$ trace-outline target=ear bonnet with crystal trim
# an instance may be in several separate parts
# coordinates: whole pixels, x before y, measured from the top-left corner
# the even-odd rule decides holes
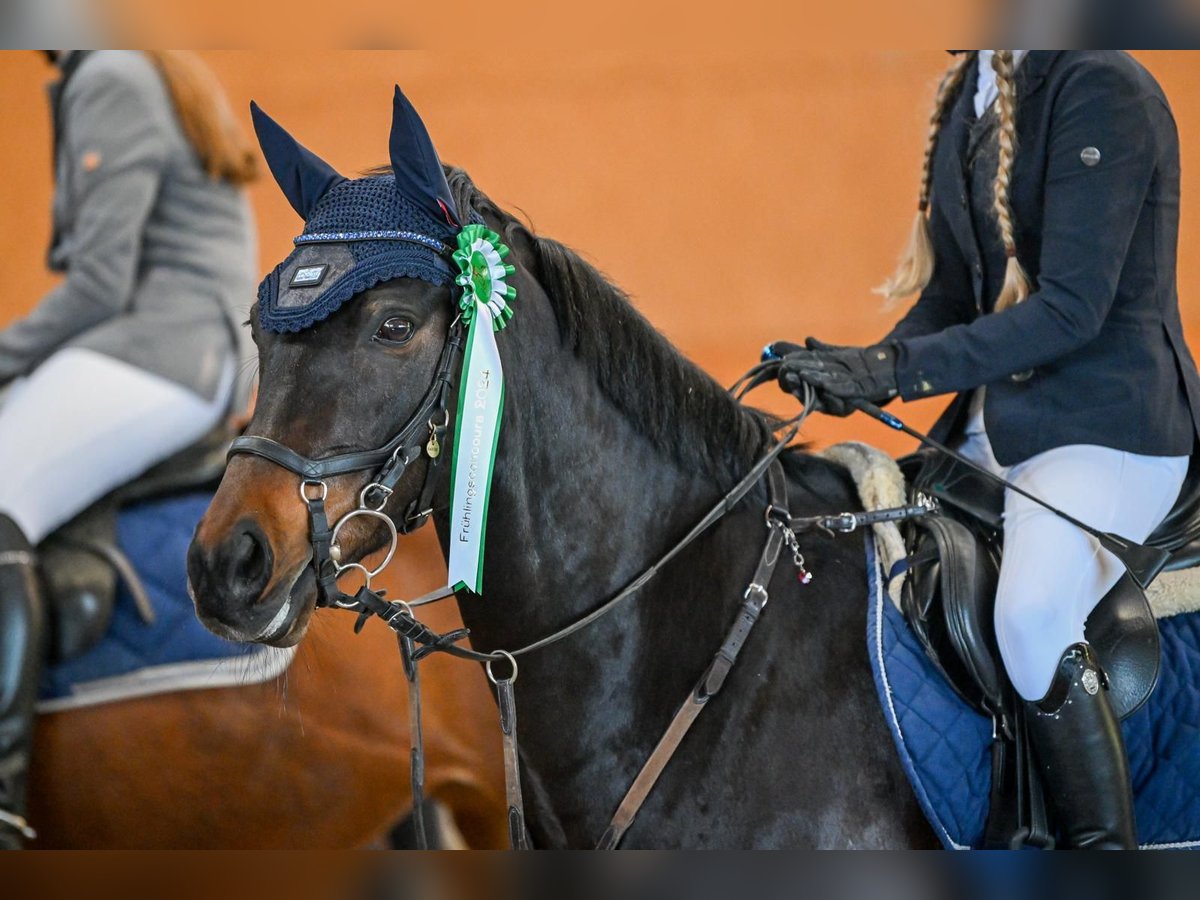
[[[439,158],[420,118],[397,86],[395,93],[390,148],[392,174],[355,179],[344,178],[325,162],[303,147],[253,102],[251,108],[255,129],[268,166],[290,203],[305,222],[303,233],[294,240],[296,248],[262,283],[258,291],[260,326],[270,332],[299,332],[327,318],[352,297],[382,282],[401,277],[417,278],[439,286],[454,282],[451,257],[461,225]]]

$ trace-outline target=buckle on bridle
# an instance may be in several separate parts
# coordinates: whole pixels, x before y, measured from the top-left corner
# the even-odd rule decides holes
[[[858,520],[856,514],[845,512],[838,515],[827,518],[822,524],[829,529],[840,533],[847,534],[854,532],[858,526]]]
[[[765,587],[755,582],[749,585],[743,595],[743,600],[749,600],[752,595],[760,600],[760,606],[765,606],[769,596]]]
[[[303,479],[300,483],[299,490],[302,501],[307,505],[316,502],[323,502],[327,499],[328,493],[328,485],[323,480]],[[315,497],[309,495],[308,490],[312,486],[320,489],[320,495]]]
[[[359,505],[361,509],[373,510],[380,513],[394,491],[393,489],[377,482],[372,482],[363,488],[359,496]],[[379,496],[378,502],[372,504],[367,497],[376,492]]]
[[[764,515],[765,522],[768,528],[781,526],[791,528],[792,518],[790,510],[769,503],[765,510]]]

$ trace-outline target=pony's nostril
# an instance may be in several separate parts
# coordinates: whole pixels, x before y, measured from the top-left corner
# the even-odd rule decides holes
[[[237,573],[239,577],[249,580],[261,571],[265,557],[265,553],[253,534],[242,534],[239,539],[239,546],[236,558]]]
[[[273,564],[273,559],[270,545],[263,531],[256,523],[248,522],[237,529],[230,542],[229,568],[231,585],[240,596],[250,599],[257,599],[269,581]]]

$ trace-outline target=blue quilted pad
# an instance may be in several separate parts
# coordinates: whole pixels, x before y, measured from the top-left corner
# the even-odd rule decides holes
[[[869,601],[868,642],[871,664],[883,709],[903,764],[925,814],[946,848],[965,849],[980,845],[989,805],[991,723],[958,698],[936,671],[900,613],[885,595],[872,540],[868,540]],[[1123,723],[1134,788],[1139,841],[1147,848],[1200,848],[1200,612],[1160,620],[1163,656],[1161,682],[1144,707]]]
[[[118,519],[118,543],[138,570],[158,618],[152,626],[141,620],[131,596],[122,584],[118,592],[112,625],[104,640],[82,656],[46,670],[40,682],[41,708],[54,709],[190,687],[203,687],[218,683],[218,661],[231,660],[239,666],[245,682],[254,681],[245,658],[262,655],[267,648],[232,643],[212,635],[197,620],[186,586],[186,554],[194,529],[212,499],[212,492],[199,492],[132,506],[122,509]],[[191,670],[179,664],[200,662]],[[93,686],[104,686],[102,691],[87,693]]]

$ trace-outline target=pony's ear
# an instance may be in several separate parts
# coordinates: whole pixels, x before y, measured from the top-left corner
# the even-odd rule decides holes
[[[321,197],[331,188],[345,179],[328,164],[302,146],[252,100],[251,109],[253,123],[263,154],[274,177],[291,205],[305,221]]]
[[[449,188],[441,163],[425,126],[413,107],[397,85],[395,89],[393,119],[390,140],[390,156],[398,192],[420,203],[428,211],[439,218],[445,218],[451,225],[460,225],[461,221]]]

